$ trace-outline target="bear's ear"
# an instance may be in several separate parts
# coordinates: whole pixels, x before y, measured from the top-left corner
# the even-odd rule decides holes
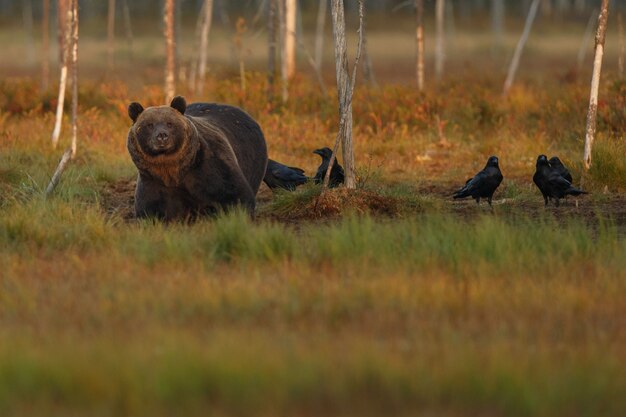
[[[133,123],[136,122],[136,121],[139,116],[144,110],[143,106],[139,103],[135,102],[133,102],[129,105],[128,110],[128,114]]]
[[[175,96],[171,103],[171,107],[177,110],[182,114],[184,114],[187,106],[186,104],[186,100],[181,96]]]

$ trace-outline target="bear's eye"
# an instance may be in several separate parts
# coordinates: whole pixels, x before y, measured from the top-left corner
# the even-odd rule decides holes
[[[172,123],[171,122],[167,122],[167,127],[170,128],[172,127]]]
[[[150,129],[153,128],[153,123],[149,123],[145,126]]]

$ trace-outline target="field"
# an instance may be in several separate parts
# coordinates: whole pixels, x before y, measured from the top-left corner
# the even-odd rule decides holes
[[[359,170],[357,191],[322,190],[309,184],[294,193],[260,190],[255,220],[237,212],[189,223],[166,224],[133,219],[132,203],[136,170],[126,151],[127,103],[139,99],[145,106],[163,103],[160,62],[151,52],[158,39],[137,40],[148,66],[124,77],[133,66],[125,55],[114,74],[98,74],[97,61],[105,46],[88,37],[80,88],[79,151],[52,198],[42,196],[62,151],[50,149],[56,91],[39,92],[36,68],[22,68],[17,58],[0,66],[5,77],[0,83],[0,410],[1,416],[108,416],[237,415],[626,416],[626,141],[626,83],[616,75],[614,48],[609,50],[601,86],[594,163],[589,173],[582,170],[582,145],[590,75],[570,69],[578,42],[552,32],[546,24],[530,47],[518,82],[507,99],[501,96],[502,74],[479,58],[464,66],[472,54],[484,58],[492,53],[481,36],[467,32],[452,48],[448,74],[441,84],[418,94],[411,81],[411,56],[381,58],[378,88],[360,83],[354,99],[355,151]],[[333,143],[338,122],[336,92],[325,98],[306,70],[292,82],[289,102],[267,104],[262,66],[251,55],[246,92],[241,90],[239,78],[217,64],[209,82],[210,100],[240,105],[256,118],[266,134],[271,158],[303,168],[312,176],[320,162],[312,150]],[[559,155],[589,195],[546,208],[531,179],[537,154]],[[505,179],[495,196],[494,207],[450,199],[451,193],[481,168],[491,154],[498,155]],[[393,32],[371,40],[375,52],[401,36]],[[178,89],[192,101],[197,100],[182,82]],[[67,146],[69,123],[66,119],[62,146]],[[327,81],[332,86],[332,62],[328,59]],[[5,56],[19,56],[18,46],[12,46]],[[412,55],[411,37],[404,40]]]

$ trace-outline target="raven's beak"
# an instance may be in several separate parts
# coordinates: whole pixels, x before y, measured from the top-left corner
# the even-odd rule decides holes
[[[320,149],[316,149],[318,150],[313,151],[313,153],[318,155],[323,156]]]

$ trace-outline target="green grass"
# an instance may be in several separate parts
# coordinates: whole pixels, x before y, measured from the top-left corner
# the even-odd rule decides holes
[[[319,187],[310,184],[294,192],[265,193],[254,221],[239,211],[187,224],[128,220],[123,213],[130,203],[129,183],[137,173],[125,149],[127,86],[114,83],[82,84],[78,157],[69,166],[53,196],[47,199],[42,194],[67,142],[64,134],[60,150],[49,149],[52,118],[32,82],[5,80],[0,86],[13,97],[0,105],[0,416],[76,415],[103,416],[358,415],[617,416],[626,414],[624,363],[625,356],[626,236],[623,192],[626,188],[620,113],[621,83],[601,91],[609,104],[600,108],[593,169],[583,176],[579,162],[586,90],[579,85],[520,83],[504,101],[490,79],[467,82],[448,82],[422,94],[395,85],[359,91],[354,105],[356,153],[361,179],[357,193],[336,190],[322,195]],[[249,93],[240,93],[237,80],[211,81],[216,100],[243,104],[263,126],[272,158],[315,172],[319,160],[310,150],[331,144],[335,134],[336,101],[321,97],[312,83],[296,80],[288,103],[268,112],[262,75],[252,73]],[[531,179],[538,153],[558,154],[593,194],[546,209]],[[492,207],[450,200],[450,193],[480,168],[491,153],[499,155],[505,178]],[[143,104],[160,102],[160,88],[145,89]],[[447,147],[440,143],[435,122],[444,121]]]

